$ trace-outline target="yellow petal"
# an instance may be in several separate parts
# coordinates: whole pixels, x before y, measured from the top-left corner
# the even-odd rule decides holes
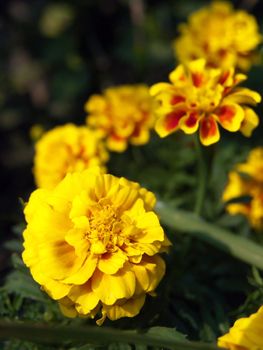
[[[123,266],[126,261],[128,260],[126,254],[119,249],[116,252],[103,254],[100,258],[98,262],[98,269],[102,272],[106,274],[114,274],[120,270]]]
[[[136,285],[135,276],[133,272],[127,269],[119,270],[116,274],[112,275],[108,275],[101,272],[97,269],[93,275],[91,285],[92,289],[98,296],[103,303],[107,305],[112,305],[119,299],[123,298],[127,299],[131,298],[134,294]]]
[[[139,314],[140,311],[144,304],[145,300],[145,295],[143,294],[136,298],[133,298],[120,305],[116,304],[111,306],[105,305],[104,304],[102,309],[110,320],[116,320],[123,317],[133,317]]]
[[[62,282],[69,284],[78,284],[76,285],[82,284],[88,281],[91,277],[96,268],[98,259],[95,255],[91,254],[90,254],[82,266],[76,272],[65,279]]]
[[[240,130],[243,135],[247,137],[250,137],[253,131],[259,124],[259,118],[258,116],[252,109],[244,107],[244,112],[245,114],[244,119],[242,122]]]

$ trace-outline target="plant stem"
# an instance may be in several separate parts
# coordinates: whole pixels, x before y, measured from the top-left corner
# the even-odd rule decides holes
[[[196,198],[195,207],[194,212],[199,215],[201,215],[203,207],[206,192],[207,176],[207,166],[206,161],[204,155],[203,149],[198,137],[198,133],[195,136],[195,145],[198,163],[197,169],[198,183]]]
[[[163,347],[175,350],[218,350],[219,348],[215,345],[198,342],[192,342],[185,340],[169,339],[171,338],[162,336],[158,332],[152,333],[113,329],[104,327],[84,326],[63,326],[31,323],[27,322],[22,323],[17,321],[13,322],[0,320],[0,339],[17,339],[43,343],[61,344],[66,341],[85,342],[91,344],[100,344],[107,345],[113,343],[137,344]]]

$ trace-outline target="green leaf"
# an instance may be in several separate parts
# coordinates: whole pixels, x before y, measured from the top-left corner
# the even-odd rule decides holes
[[[162,202],[158,202],[157,205],[156,210],[159,215],[161,220],[165,225],[181,232],[190,234],[197,238],[205,241],[239,259],[262,270],[263,270],[263,248],[250,240],[240,236],[235,235],[228,231],[213,224],[207,222],[197,215],[190,212],[174,209]]]
[[[218,349],[217,346],[199,342],[190,342],[181,337],[174,329],[170,330],[162,327],[158,327],[144,332],[131,330],[120,330],[103,327],[85,326],[78,326],[80,327],[42,324],[23,322],[25,323],[15,321],[9,322],[4,320],[0,320],[0,339],[16,339],[53,344],[60,344],[60,345],[66,341],[85,342],[92,344],[102,344],[107,345],[116,343],[116,339],[121,344],[137,344],[161,347],[176,350],[214,350]]]

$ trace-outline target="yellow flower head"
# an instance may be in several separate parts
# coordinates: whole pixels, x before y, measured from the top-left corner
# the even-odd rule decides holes
[[[244,71],[248,70],[255,59],[253,52],[262,40],[257,23],[254,17],[242,10],[235,11],[230,3],[226,2],[215,1],[210,5],[201,9],[190,16],[187,24],[183,24],[179,27],[180,33],[179,38],[174,41],[174,51],[180,62],[185,62],[199,58],[206,58],[208,65],[215,67],[229,68],[236,67]]]
[[[231,215],[242,214],[246,216],[252,226],[257,230],[263,230],[263,147],[258,147],[250,152],[247,162],[237,165],[234,171],[230,172],[228,183],[223,194],[223,200],[227,202],[233,200],[236,201],[228,204],[227,203],[226,209]],[[243,197],[248,197],[247,201],[243,202],[239,200]]]
[[[185,65],[179,65],[169,76],[171,83],[159,83],[152,86],[150,90],[151,94],[159,101],[159,107],[156,108],[157,120],[155,128],[158,133],[162,138],[178,130],[182,130],[187,134],[193,134],[199,129],[200,139],[203,145],[207,146],[217,142],[220,138],[218,123],[225,129],[231,132],[241,131],[246,136],[250,136],[253,129],[259,124],[259,118],[252,109],[247,106],[251,105],[255,105],[261,101],[261,97],[257,92],[236,86],[247,78],[244,74],[235,74],[233,67],[226,70],[215,68],[206,68],[206,63],[204,59],[200,59],[190,62]]]
[[[108,159],[108,153],[98,135],[93,131],[84,126],[80,127],[70,124],[65,124],[67,125],[57,127],[46,133],[42,137],[35,145],[34,172],[35,180],[38,187],[46,188],[50,189],[57,185],[64,177],[69,172],[79,171],[94,166],[103,166]]]
[[[97,167],[79,172],[68,174],[53,190],[39,189],[31,194],[29,201],[25,208],[25,214],[27,226],[23,234],[24,238],[24,251],[22,256],[25,263],[29,268],[33,277],[52,298],[58,301],[62,311],[66,316],[73,317],[79,315],[93,318],[98,312],[102,316],[98,323],[102,323],[106,317],[113,320],[123,317],[132,317],[138,314],[144,303],[146,294],[153,294],[165,271],[165,264],[158,253],[165,251],[170,244],[164,233],[157,216],[153,211],[155,200],[153,193],[149,192],[138,184],[124,179],[101,173]]]
[[[89,126],[99,131],[104,138],[106,138],[107,146],[111,151],[124,152],[129,142],[134,145],[140,145],[145,144],[148,142],[150,135],[150,130],[153,126],[154,122],[154,116],[152,112],[153,104],[153,100],[149,93],[149,88],[144,85],[123,85],[125,86],[114,87],[106,89],[102,95],[94,95],[90,97],[85,106],[85,110],[88,112],[87,123]]]
[[[237,320],[234,325],[229,331],[229,332],[218,339],[218,346],[226,349],[233,350],[263,350],[263,339],[262,335],[263,329],[263,306],[257,312],[248,317]]]

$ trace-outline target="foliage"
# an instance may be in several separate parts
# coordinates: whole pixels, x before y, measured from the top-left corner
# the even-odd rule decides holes
[[[33,280],[21,260],[23,221],[19,197],[26,201],[34,186],[32,173],[33,145],[31,127],[41,124],[46,130],[56,125],[71,122],[83,125],[85,118],[84,103],[91,94],[98,93],[108,86],[129,83],[143,83],[152,84],[158,81],[164,81],[175,64],[170,41],[175,37],[178,23],[185,20],[187,15],[209,1],[133,1],[123,0],[57,1],[53,0],[29,2],[22,0],[9,0],[0,4],[2,30],[0,36],[2,46],[0,92],[1,117],[0,122],[2,146],[1,159],[6,172],[0,172],[0,178],[3,189],[0,203],[1,215],[0,281],[0,319],[15,325],[28,322],[65,327],[90,327],[94,321],[86,319],[68,319],[62,316],[55,303],[47,297]],[[261,144],[262,122],[251,139],[244,139],[241,135],[222,133],[220,143],[208,148],[205,157],[208,168],[205,180],[206,194],[202,210],[202,221],[198,230],[189,228],[199,218],[194,213],[198,182],[198,161],[194,138],[180,133],[161,140],[153,131],[150,143],[139,147],[131,146],[122,154],[112,153],[108,168],[110,173],[136,181],[156,194],[160,202],[166,205],[159,212],[169,239],[173,242],[173,250],[166,257],[167,271],[155,298],[148,298],[141,314],[134,318],[105,323],[105,328],[110,327],[119,332],[133,330],[139,335],[149,330],[148,334],[161,339],[187,342],[198,341],[198,345],[193,344],[193,349],[206,349],[204,343],[215,343],[218,336],[225,333],[237,318],[251,314],[263,303],[263,283],[262,262],[250,259],[249,254],[256,251],[261,254],[263,241],[262,236],[254,231],[242,215],[232,216],[226,213],[221,197],[227,180],[227,175],[234,165],[245,160],[250,149]],[[86,350],[97,349],[126,350],[164,349],[162,345],[128,344],[115,338],[105,344],[94,345],[83,341],[69,340],[59,344],[20,340],[11,338],[0,343],[0,347],[6,350]],[[248,83],[249,87],[262,93],[262,64],[250,70]],[[262,28],[262,5],[259,1],[254,6],[247,1],[248,10],[255,14]],[[244,245],[249,241],[251,245],[246,260],[243,253],[232,253],[237,251],[236,241]],[[231,234],[225,236],[229,249],[222,249],[222,237],[219,232]],[[141,4],[139,19],[135,16],[139,8],[133,4]],[[232,1],[237,7],[246,2]],[[195,215],[185,218],[180,212]],[[210,231],[216,239],[209,239]],[[176,215],[182,220],[176,224]],[[262,115],[260,106],[257,110]]]

